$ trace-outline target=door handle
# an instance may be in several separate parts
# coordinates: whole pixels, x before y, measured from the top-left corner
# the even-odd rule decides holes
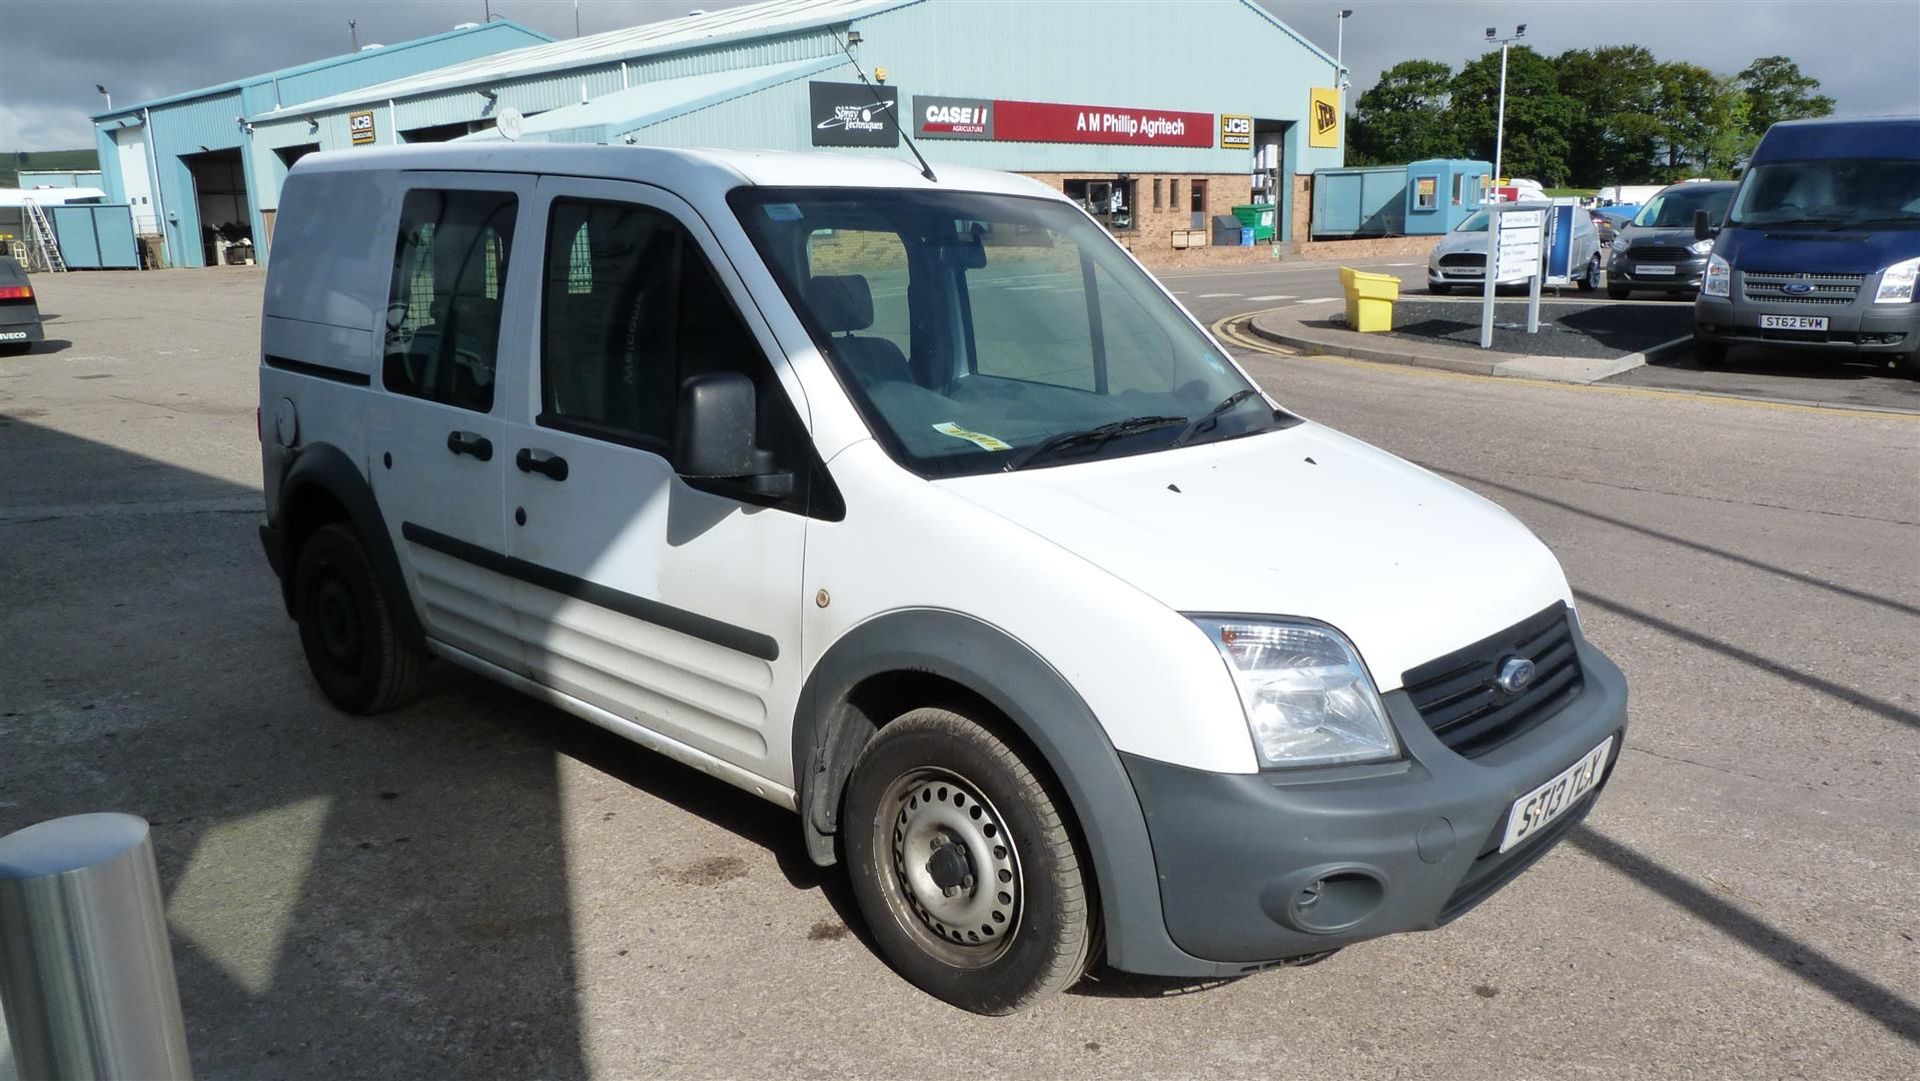
[[[490,461],[493,456],[493,446],[490,440],[474,432],[458,430],[448,433],[447,444],[449,451],[456,455],[467,454],[483,462]]]
[[[540,473],[556,481],[564,481],[569,475],[568,463],[564,458],[546,451],[523,448],[516,453],[515,464],[523,472],[535,472]]]

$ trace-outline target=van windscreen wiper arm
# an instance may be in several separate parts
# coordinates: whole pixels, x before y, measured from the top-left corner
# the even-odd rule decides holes
[[[1245,401],[1260,394],[1257,390],[1249,388],[1235,392],[1218,403],[1206,413],[1188,423],[1172,444],[1176,447],[1184,446],[1210,422],[1213,422]]]
[[[1129,418],[1087,429],[1059,434],[1044,440],[1021,451],[1006,463],[1002,470],[1009,472],[1020,470],[1040,457],[1058,450],[1091,442],[1096,450],[1113,437],[1186,424],[1186,418],[1177,416],[1149,415]]]

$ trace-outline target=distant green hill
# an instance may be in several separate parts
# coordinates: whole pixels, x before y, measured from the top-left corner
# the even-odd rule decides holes
[[[0,187],[17,187],[19,170],[95,170],[99,168],[97,151],[89,149],[30,152],[0,151]]]

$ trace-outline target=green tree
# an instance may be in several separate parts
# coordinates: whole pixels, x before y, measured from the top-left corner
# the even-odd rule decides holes
[[[1665,162],[1661,179],[1676,180],[1694,174],[1729,176],[1736,161],[1750,146],[1744,126],[1748,105],[1745,95],[1732,80],[1723,79],[1704,67],[1684,62],[1671,62],[1659,65],[1656,108],[1659,136]]]
[[[1659,64],[1650,51],[1636,44],[1567,51],[1554,60],[1559,91],[1574,104],[1576,112],[1567,136],[1569,147],[1567,164],[1572,179],[1594,187],[1610,183],[1643,183],[1652,179],[1660,133],[1657,117]]]
[[[1458,156],[1459,145],[1451,127],[1448,109],[1453,71],[1446,63],[1429,60],[1406,60],[1385,71],[1377,84],[1359,96],[1349,130],[1349,148],[1355,163],[1397,163]]]
[[[1772,124],[1780,121],[1825,116],[1833,113],[1834,100],[1818,93],[1820,85],[1818,80],[1802,74],[1795,62],[1785,56],[1770,56],[1757,59],[1738,75],[1737,82],[1747,101],[1747,131],[1756,138],[1764,133]]]
[[[1568,133],[1580,111],[1577,103],[1561,94],[1554,62],[1526,46],[1512,48],[1508,62],[1504,152],[1500,167],[1508,177],[1528,177],[1550,187],[1561,186],[1570,178]],[[1499,99],[1501,55],[1495,49],[1466,65],[1453,80],[1449,111],[1464,154],[1490,161],[1495,157],[1497,105]]]

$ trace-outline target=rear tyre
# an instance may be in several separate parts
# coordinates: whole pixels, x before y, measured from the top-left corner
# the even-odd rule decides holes
[[[1591,259],[1584,275],[1576,282],[1580,292],[1592,292],[1600,287],[1602,270],[1600,256],[1596,253]]]
[[[26,354],[31,350],[33,343],[29,342],[11,342],[0,345],[0,356],[10,356]]]
[[[1704,368],[1716,367],[1722,364],[1726,357],[1728,347],[1725,343],[1717,342],[1696,336],[1694,340],[1694,358],[1697,366]]]
[[[1093,959],[1099,941],[1088,865],[1077,849],[1063,804],[1010,745],[971,718],[945,709],[925,708],[910,712],[883,727],[862,751],[847,788],[842,833],[853,891],[882,954],[905,978],[930,994],[967,1011],[991,1015],[1010,1015],[1078,981]]]
[[[1451,294],[1452,288],[1450,284],[1430,284],[1429,289],[1430,294],[1443,296]]]
[[[1618,300],[1623,300],[1628,298],[1631,290],[1624,286],[1612,285],[1607,286],[1607,294],[1611,299]]]
[[[393,619],[393,605],[405,600],[388,597],[380,587],[365,547],[349,525],[334,522],[315,531],[300,547],[295,573],[295,611],[303,649],[314,678],[331,702],[348,713],[373,714],[399,707],[414,698],[422,685],[429,656],[403,642]]]

